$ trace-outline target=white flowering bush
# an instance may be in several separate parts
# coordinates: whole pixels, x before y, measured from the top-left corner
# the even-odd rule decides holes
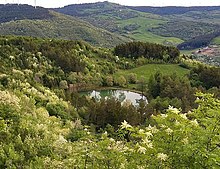
[[[20,103],[19,105],[20,100],[17,96],[12,93],[11,93],[8,91],[1,91],[0,89],[0,104],[2,105],[6,105],[19,109],[20,107]]]
[[[114,138],[111,138],[107,132],[97,134],[93,132],[90,127],[82,125],[80,119],[73,122],[69,120],[64,121],[54,116],[50,116],[45,107],[36,106],[32,95],[39,91],[32,88],[28,95],[6,91],[0,91],[0,105],[5,106],[18,107],[14,113],[18,116],[7,116],[6,112],[8,109],[1,109],[0,120],[0,168],[8,167],[9,168],[18,168],[22,166],[26,168],[90,168],[95,169],[104,168],[122,168],[126,169],[153,168],[219,168],[219,151],[220,101],[214,98],[210,95],[198,94],[198,100],[199,108],[183,115],[180,110],[170,106],[166,113],[151,117],[152,121],[151,125],[135,127],[131,125],[126,121],[122,122]],[[43,94],[51,95],[51,91],[45,91]],[[26,85],[28,89],[31,86]],[[3,117],[3,110],[5,115]]]

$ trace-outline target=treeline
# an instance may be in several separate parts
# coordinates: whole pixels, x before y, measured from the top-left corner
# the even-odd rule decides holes
[[[215,97],[220,97],[220,67],[211,67],[203,65],[197,65],[191,69],[190,73],[186,76],[181,78],[176,76],[175,74],[171,75],[163,75],[159,72],[150,77],[148,84],[147,90],[148,100],[149,98],[149,103],[147,107],[148,112],[155,113],[160,113],[170,105],[175,107],[180,108],[185,112],[186,112],[196,107],[195,100],[195,93],[199,91],[213,93]]]
[[[220,36],[220,30],[214,32],[213,33],[200,36],[198,36],[188,41],[182,43],[177,46],[178,49],[183,50],[189,50],[198,48],[208,46],[213,39],[219,36]]]
[[[128,43],[117,45],[114,49],[114,54],[119,56],[129,58],[136,59],[140,57],[143,57],[148,59],[152,58],[153,59],[159,59],[163,60],[167,62],[171,62],[178,58],[179,54],[180,54],[179,50],[175,47],[169,46],[165,46],[158,44],[151,43],[137,42],[128,42]]]
[[[209,89],[215,87],[220,87],[220,68],[218,67],[211,67],[199,65],[201,66],[193,68],[190,72],[189,79],[190,77],[191,83],[192,85],[197,87],[200,86],[205,87],[203,88]]]
[[[104,99],[99,100],[99,101],[94,98],[90,99],[87,98],[89,97],[81,96],[77,93],[71,93],[73,94],[69,94],[69,99],[73,106],[77,108],[77,111],[82,120],[83,124],[95,126],[94,127],[95,130],[98,131],[101,129],[109,128],[110,127],[113,131],[117,130],[122,121],[126,120],[127,121],[131,124],[136,126],[137,125],[141,125],[145,123],[146,118],[150,117],[150,114],[146,113],[147,109],[146,105],[147,106],[146,102],[142,102],[138,108],[128,102],[123,103],[123,104],[118,100],[114,98]]]
[[[52,16],[49,12],[49,10],[41,7],[37,7],[36,9],[32,6],[28,5],[24,5],[20,4],[21,5],[12,4],[9,4],[5,5],[0,5],[0,23],[12,21],[18,20],[29,19],[47,19],[52,17]]]
[[[168,75],[163,75],[159,72],[158,72],[150,78],[148,84],[148,94],[150,99],[151,97],[148,107],[148,111],[153,112],[160,112],[170,105],[175,107],[180,108],[185,112],[186,112],[195,107],[194,100],[195,102],[195,97],[194,95],[196,91],[196,89],[192,87],[188,78],[186,77],[182,78],[178,77],[174,74],[170,76]]]

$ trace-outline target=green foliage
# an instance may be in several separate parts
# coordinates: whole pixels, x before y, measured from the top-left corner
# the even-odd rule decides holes
[[[13,74],[16,74],[16,79],[27,78],[30,84],[34,81],[40,83],[49,88],[61,88],[66,89],[70,86],[69,90],[79,90],[105,85],[105,76],[114,73],[118,67],[121,67],[123,59],[116,63],[115,57],[110,50],[102,48],[95,48],[84,42],[78,41],[74,41],[54,40],[22,37],[4,36],[0,37],[2,65],[4,65],[10,69],[13,67]],[[2,85],[6,85],[8,83],[7,76],[2,75],[1,80]],[[66,85],[61,85],[64,81]],[[131,64],[131,61],[127,62]]]
[[[46,9],[38,7],[39,8],[35,9],[31,6],[25,5],[1,5],[1,11],[2,17],[7,19],[1,19],[0,22],[3,21],[5,22],[0,25],[1,35],[16,35],[37,37],[46,38],[51,38],[75,40],[82,40],[86,41],[91,44],[100,46],[111,47],[115,46],[115,44],[119,44],[124,42],[129,41],[129,39],[112,33],[100,28],[98,28],[87,22],[81,20],[77,18],[64,15],[51,10]],[[4,17],[6,12],[7,12],[7,17]]]
[[[127,83],[127,81],[125,77],[121,75],[122,76],[116,77],[115,77],[114,81],[116,85],[120,86],[121,87],[125,87]]]
[[[197,37],[214,32],[219,28],[218,25],[207,23],[191,21],[174,20],[169,22],[168,22],[159,26],[159,27],[152,28],[150,31],[156,34],[167,37],[177,37],[184,40],[189,40],[195,38],[193,37]],[[195,30],[192,30],[196,28],[196,32]]]
[[[134,73],[129,73],[131,74],[128,74],[127,80],[130,84],[134,84],[137,83],[137,75]]]
[[[206,88],[207,89],[209,89],[213,87],[219,87],[220,81],[220,68],[218,67],[211,67],[200,65],[198,66],[200,67],[196,67],[191,70],[190,73],[189,77],[193,86],[197,86],[198,87],[200,85]]]
[[[20,4],[19,6],[15,4],[9,4],[5,5],[1,4],[0,7],[0,15],[2,16],[0,20],[0,23],[8,22],[16,20],[31,19],[37,19],[41,20],[44,19],[48,19],[52,17],[52,16],[49,12],[49,10],[41,7],[36,8],[36,9],[32,6]]]
[[[178,77],[182,77],[187,74],[188,74],[190,70],[185,68],[183,68],[176,64],[146,64],[146,65],[138,67],[131,69],[125,70],[121,70],[115,73],[116,76],[118,76],[122,75],[126,77],[130,74],[133,73],[137,75],[137,80],[140,81],[143,79],[146,83],[149,79],[149,78],[157,72],[159,71],[164,75],[171,75],[175,72],[176,73]]]
[[[160,95],[152,103],[140,102],[140,107],[135,107],[127,102],[121,104],[120,100],[111,99],[98,101],[79,96],[74,90],[84,84],[88,86],[91,81],[97,85],[103,82],[112,84],[112,67],[121,67],[121,62],[132,61],[119,58],[112,55],[109,50],[95,48],[80,42],[58,41],[50,42],[46,40],[29,38],[1,37],[0,42],[0,126],[0,168],[92,168],[97,169],[104,168],[126,168],[130,169],[139,168],[219,168],[219,133],[220,101],[209,94],[197,94],[196,102],[199,106],[194,109],[189,109],[187,101],[191,101],[191,94],[192,90],[187,79],[174,76],[163,76],[159,73],[152,78],[149,83],[151,90]],[[75,57],[85,63],[85,69],[78,72],[63,70],[57,61],[51,58],[60,57],[65,60],[65,54],[67,58]],[[57,48],[65,50],[71,49],[76,53],[70,54],[59,52],[60,56],[53,55],[53,45]],[[153,103],[164,113],[151,116],[152,112],[149,107]],[[174,105],[178,107],[182,103],[183,112],[170,106],[166,112],[163,108],[169,105]],[[44,44],[51,51],[47,53],[39,50]],[[68,84],[70,89],[66,90],[58,87],[61,82],[61,87]],[[108,81],[104,80],[105,75],[109,76]],[[213,88],[213,92],[219,90]],[[109,64],[110,68],[106,71]]]
[[[163,60],[167,62],[174,62],[178,57],[180,53],[178,49],[174,47],[170,47],[157,44],[148,43],[138,42],[129,42],[129,43],[118,45],[114,48],[114,54],[119,56],[136,59],[143,56],[143,57],[148,59],[150,58]],[[169,57],[164,58],[165,55],[168,55]]]
[[[131,124],[136,125],[141,124],[141,117],[140,115],[132,104],[125,104],[127,103],[121,104],[120,100],[116,100],[113,98],[109,99],[106,99],[108,100],[103,99],[99,101],[95,101],[95,99],[90,101],[89,100],[89,105],[87,107],[87,112],[84,117],[84,120],[86,124],[94,124],[97,130],[102,128],[103,130],[107,125],[111,125],[115,129],[117,129],[119,124],[124,120],[128,120]]]
[[[191,87],[189,79],[185,78],[180,78],[176,76],[176,74],[170,75],[172,76],[164,75],[164,76],[159,72],[158,71],[155,75],[150,77],[148,84],[148,94],[155,99],[150,101],[149,106],[150,107],[152,106],[156,111],[160,111],[165,110],[163,109],[169,105],[179,106],[177,107],[182,109],[185,113],[186,112],[190,110],[191,108],[195,107],[194,103],[195,99],[195,88]],[[152,109],[151,110],[153,113]]]
[[[217,29],[217,30],[211,33],[195,37],[194,38],[189,40],[182,43],[177,46],[179,48],[177,49],[186,50],[190,50],[194,49],[208,46],[212,41],[214,39],[219,36],[220,36],[220,30]]]
[[[114,81],[112,76],[107,76],[105,80],[106,85],[109,86],[113,86],[114,82],[113,84]]]
[[[213,39],[212,42],[213,43],[219,45],[220,45],[220,37],[217,37]]]
[[[114,123],[119,129],[113,134],[114,138],[110,137],[112,130],[110,125],[106,128],[109,132],[97,134],[92,133],[90,126],[83,126],[79,120],[72,122],[67,120],[65,124],[58,118],[49,116],[48,112],[43,107],[37,108],[28,97],[20,94],[18,96],[13,92],[9,92],[5,95],[0,95],[1,97],[19,98],[18,102],[6,102],[1,99],[0,104],[2,107],[9,106],[12,108],[19,103],[20,109],[13,113],[17,114],[19,120],[14,120],[11,116],[6,120],[2,113],[1,108],[0,131],[1,135],[0,140],[0,164],[1,168],[17,168],[21,167],[30,168],[59,168],[57,167],[71,168],[75,167],[82,168],[141,168],[173,168],[219,168],[219,135],[220,101],[212,97],[212,95],[197,94],[199,107],[190,112],[183,114],[177,109],[170,106],[168,110],[163,114],[151,117],[152,124],[148,126],[139,126],[135,127],[125,120],[122,121],[121,125]],[[105,108],[110,112],[113,108],[118,109],[110,105]],[[126,110],[124,108],[118,115]],[[104,102],[100,104],[104,106]]]

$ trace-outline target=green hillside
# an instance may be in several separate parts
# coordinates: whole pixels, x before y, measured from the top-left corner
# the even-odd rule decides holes
[[[135,67],[136,60],[115,56],[111,50],[99,47],[95,47],[81,41],[72,41],[53,39],[45,39],[29,37],[0,36],[0,168],[37,169],[120,169],[196,168],[208,168],[219,169],[219,163],[220,99],[220,91],[218,87],[220,83],[220,69],[215,67],[203,66],[199,64],[192,69],[188,77],[182,77],[185,72],[176,65],[148,65],[127,71],[135,72],[147,76],[152,71],[159,69],[163,72],[167,70],[168,74],[175,70],[183,75],[164,75],[157,73],[151,77],[147,86],[142,85],[142,89],[148,92],[148,102],[141,100],[139,105],[135,106],[126,101],[123,105],[119,100],[113,98],[99,100],[79,95],[78,90],[87,87],[95,88],[96,87],[118,85],[127,80],[121,75],[116,84],[112,76],[126,64]],[[157,47],[157,52],[162,52],[159,45],[146,43],[146,47],[151,46]],[[154,52],[150,52],[149,57],[153,57]],[[201,89],[205,94],[200,92],[195,95]]]
[[[219,45],[220,45],[220,37],[216,37],[218,38],[213,39],[212,43]]]
[[[205,34],[209,34],[214,32],[219,29],[219,25],[215,24],[214,24],[195,21],[174,20],[172,21],[168,21],[170,22],[160,24],[158,27],[152,28],[149,30],[153,33],[162,36],[168,36],[166,37],[172,36],[177,37],[184,40],[189,40],[196,37],[201,36]]]
[[[76,18],[57,13],[53,11],[47,11],[51,17],[47,19],[47,17],[39,19],[29,19],[28,17],[24,17],[20,19],[16,20],[12,20],[5,22],[0,25],[0,34],[5,35],[21,35],[37,37],[48,38],[68,39],[71,40],[83,40],[95,45],[108,47],[112,47],[117,44],[122,43],[129,40],[129,39],[109,32],[103,29],[98,28],[86,22]],[[22,8],[26,9],[26,6],[19,5],[18,9]],[[38,8],[36,9],[33,8],[33,10],[38,10]],[[27,7],[32,8],[31,5]],[[19,13],[22,11],[16,11]],[[7,6],[4,8],[8,8]],[[28,13],[28,11],[25,12]]]
[[[142,66],[133,69],[125,70],[118,71],[115,75],[118,76],[122,76],[120,75],[126,76],[130,74],[131,73],[135,73],[137,76],[138,80],[142,80],[147,81],[149,80],[150,76],[154,75],[156,72],[160,72],[164,75],[173,75],[171,74],[176,73],[177,76],[182,77],[187,74],[189,73],[189,69],[186,69],[181,67],[177,64],[150,64]],[[145,79],[142,79],[143,78]]]
[[[151,14],[149,13],[145,13],[133,10],[121,5],[107,2],[98,2],[98,3],[71,5],[62,8],[54,9],[55,10],[62,13],[80,18],[87,21],[96,26],[107,30],[117,34],[125,36],[137,41],[149,42],[153,42],[168,45],[176,45],[184,41],[180,40],[182,39],[171,37],[165,37],[158,35],[152,33],[148,31],[148,29],[159,26],[161,24],[167,22],[167,19],[158,15]]]
[[[141,7],[123,6],[118,4],[106,2],[96,2],[98,3],[78,4],[66,6],[62,8],[54,9],[55,10],[62,13],[80,18],[87,21],[96,26],[107,30],[133,39],[134,40],[148,42],[153,42],[168,45],[177,45],[182,43],[186,40],[190,40],[196,37],[200,36],[204,36],[211,33],[218,31],[219,27],[219,7],[151,7]]]
[[[0,4],[0,23],[1,23],[18,20],[30,19],[31,20],[36,19],[40,19],[40,20],[44,19],[48,19],[53,17],[54,16],[50,14],[49,10],[42,7],[37,7],[35,10],[35,7],[29,5],[25,5],[5,4],[7,5]]]
[[[126,30],[126,31],[123,32],[122,35],[128,36],[138,41],[149,42],[158,43],[166,45],[176,45],[182,42],[183,42],[183,40],[171,36],[169,37],[165,37],[152,33],[149,31],[148,30],[158,26],[164,23],[166,23],[166,21],[161,19],[147,18],[145,15],[134,18],[132,18],[125,20],[120,20],[117,22],[119,27],[120,27]],[[133,26],[132,25],[137,25],[139,26],[135,29],[128,30],[130,29],[128,28]]]

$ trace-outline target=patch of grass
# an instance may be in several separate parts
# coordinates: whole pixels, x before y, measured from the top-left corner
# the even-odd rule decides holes
[[[212,42],[213,44],[220,45],[220,36],[218,37],[213,39]]]
[[[142,79],[147,82],[149,80],[150,76],[155,74],[158,71],[165,75],[170,75],[176,72],[177,76],[182,77],[187,74],[188,74],[190,70],[181,67],[177,64],[146,64],[148,65],[141,66],[133,69],[125,70],[121,70],[116,73],[115,76],[120,76],[122,75],[126,77],[129,73],[133,73],[137,74],[137,76],[138,80],[142,80]]]
[[[198,49],[188,50],[180,50],[180,53],[186,55],[190,55],[194,52],[199,50],[201,48],[196,48]]]

